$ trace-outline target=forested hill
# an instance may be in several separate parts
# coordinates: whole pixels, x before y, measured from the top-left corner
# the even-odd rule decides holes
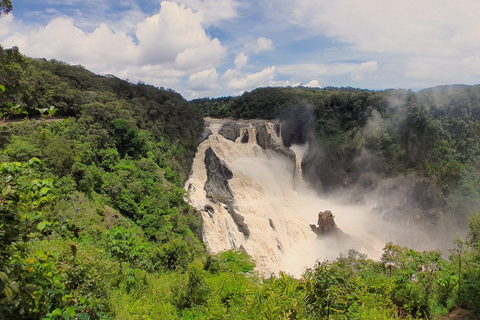
[[[47,109],[53,106],[58,110],[54,116],[66,116],[90,118],[93,122],[108,126],[113,119],[121,118],[131,125],[140,130],[147,130],[155,140],[162,138],[181,141],[193,150],[196,146],[196,141],[203,131],[203,118],[196,107],[188,103],[180,94],[168,89],[160,89],[140,83],[133,84],[112,76],[100,76],[92,73],[81,66],[71,66],[65,63],[53,60],[49,61],[24,57],[16,48],[5,50],[0,47],[0,80],[7,90],[0,97],[0,108],[6,108],[7,104],[20,105],[23,110],[28,112],[29,117],[39,116],[42,109]]]
[[[283,138],[288,144],[292,142],[300,143],[309,140],[311,147],[303,163],[304,178],[320,191],[327,192],[347,187],[356,189],[361,194],[381,190],[385,192],[376,195],[388,198],[388,189],[396,189],[396,198],[403,200],[389,200],[388,207],[402,207],[422,217],[423,224],[437,224],[442,217],[447,220],[442,222],[451,224],[453,219],[463,224],[471,213],[480,210],[480,161],[480,86],[453,85],[431,88],[416,93],[406,90],[371,91],[349,88],[333,88],[317,89],[297,87],[293,88],[261,88],[234,98],[202,99],[193,101],[206,116],[218,117],[282,119],[286,121],[286,131]],[[387,178],[397,177],[395,182]]]

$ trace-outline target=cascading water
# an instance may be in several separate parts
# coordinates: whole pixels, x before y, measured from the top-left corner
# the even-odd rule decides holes
[[[360,207],[348,206],[340,206],[319,198],[316,193],[306,187],[301,177],[301,159],[307,146],[294,146],[290,149],[284,147],[274,123],[266,121],[236,122],[232,125],[225,120],[207,119],[208,127],[212,134],[199,145],[193,164],[191,174],[185,186],[189,193],[189,202],[201,212],[203,220],[203,239],[210,253],[216,253],[233,248],[245,250],[255,260],[259,273],[268,274],[284,271],[296,276],[300,275],[305,266],[312,266],[317,259],[334,258],[342,251],[353,248],[369,254],[369,257],[378,257],[385,242],[372,235],[370,226],[365,224],[365,210]],[[318,238],[309,225],[317,223],[318,212],[329,209],[334,213],[338,227],[348,236],[342,240],[327,236]]]

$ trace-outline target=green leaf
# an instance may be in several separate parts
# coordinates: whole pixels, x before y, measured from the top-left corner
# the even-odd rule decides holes
[[[71,314],[67,311],[64,311],[62,315],[63,319],[68,320],[71,318]]]
[[[75,309],[71,307],[66,308],[66,311],[69,312],[72,317],[75,316]]]
[[[79,320],[88,320],[90,319],[90,315],[86,313],[82,313],[78,315]]]
[[[48,256],[44,254],[41,255],[40,256],[39,254],[38,259],[43,262],[47,260],[48,260]]]
[[[10,284],[10,287],[13,291],[14,292],[18,293],[20,291],[20,287],[18,282],[14,281]]]
[[[2,194],[4,196],[5,196],[11,193],[12,189],[10,185],[7,185],[4,189],[3,187]]]
[[[0,90],[3,92],[5,92],[5,86],[4,85],[0,85]]]
[[[37,229],[41,231],[46,227],[46,223],[45,222],[41,222],[37,225]]]
[[[39,287],[35,285],[31,284],[27,284],[26,287],[29,291],[34,292],[39,290]]]
[[[8,277],[4,272],[0,272],[0,279],[1,279],[3,283],[7,283],[9,278]]]
[[[61,309],[58,308],[56,309],[52,312],[52,315],[57,315],[61,316],[62,314],[62,313]]]
[[[7,287],[7,288],[4,289],[5,294],[7,298],[7,300],[9,303],[13,301],[13,293],[11,289]]]
[[[46,187],[42,187],[44,188],[41,188],[40,193],[44,195],[48,193],[50,189],[51,188]]]

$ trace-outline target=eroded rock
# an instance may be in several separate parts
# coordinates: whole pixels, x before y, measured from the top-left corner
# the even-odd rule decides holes
[[[239,136],[240,138],[240,127],[238,124],[234,123],[226,123],[219,129],[218,133],[227,139],[233,141],[234,143]]]
[[[248,239],[250,235],[250,231],[248,225],[243,221],[245,220],[243,216],[237,213],[231,204],[228,204],[226,209],[230,215],[237,226],[238,231],[242,233],[244,235],[245,239]]]
[[[334,235],[343,234],[343,233],[337,226],[335,222],[334,217],[331,211],[327,210],[323,212],[319,212],[317,225],[311,224],[310,226],[312,230],[313,231],[319,236],[334,234]]]
[[[215,202],[230,203],[233,201],[234,197],[233,193],[230,188],[228,182],[233,176],[232,172],[226,165],[223,161],[221,161],[215,153],[212,148],[208,148],[205,153],[205,164],[207,172],[207,180],[205,184],[204,189],[206,192],[206,196]]]

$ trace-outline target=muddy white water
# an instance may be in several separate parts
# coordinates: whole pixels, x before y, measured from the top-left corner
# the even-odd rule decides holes
[[[233,248],[245,250],[255,260],[258,272],[267,275],[284,271],[298,277],[306,267],[312,267],[317,259],[333,259],[351,247],[368,254],[370,258],[378,258],[386,240],[374,233],[377,228],[371,224],[368,215],[369,208],[358,206],[342,206],[330,200],[322,199],[314,192],[307,187],[301,178],[301,160],[307,146],[291,146],[296,155],[295,173],[290,170],[291,166],[285,158],[270,150],[263,150],[256,142],[254,125],[250,124],[248,128],[249,142],[242,144],[239,137],[234,143],[217,133],[225,120],[207,119],[207,124],[213,133],[199,145],[193,164],[191,175],[184,187],[189,191],[189,202],[201,212],[203,220],[203,239],[209,252],[216,253]],[[207,179],[205,164],[205,150],[210,147],[233,173],[233,178],[227,182],[234,194],[234,207],[236,212],[243,217],[250,231],[248,238],[240,231],[223,203],[215,203],[206,197],[204,186]],[[308,225],[317,223],[319,211],[331,210],[340,229],[351,237],[352,241],[343,241],[330,237],[318,238]],[[267,124],[269,132],[274,139],[282,139],[275,134],[273,122],[261,121]],[[214,212],[205,209],[206,205],[212,206]]]

